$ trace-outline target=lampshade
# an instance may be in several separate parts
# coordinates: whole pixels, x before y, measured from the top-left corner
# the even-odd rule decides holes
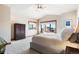
[[[78,23],[77,27],[76,32],[79,33],[79,20]]]
[[[69,41],[75,43],[79,43],[79,20],[78,23],[76,30],[76,33],[73,33],[69,39]]]

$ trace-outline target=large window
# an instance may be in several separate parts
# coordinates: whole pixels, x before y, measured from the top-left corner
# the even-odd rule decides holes
[[[41,32],[56,32],[56,20],[51,20],[53,21],[49,21],[41,22],[40,27],[41,25]]]

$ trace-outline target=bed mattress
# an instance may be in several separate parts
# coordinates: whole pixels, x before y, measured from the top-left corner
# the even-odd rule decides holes
[[[57,53],[58,53],[64,50],[65,48],[63,41],[63,40],[58,39],[54,38],[51,38],[43,36],[37,35],[38,36],[34,36],[32,39],[32,43],[34,43],[41,46],[47,47],[48,50],[48,48],[53,50]]]

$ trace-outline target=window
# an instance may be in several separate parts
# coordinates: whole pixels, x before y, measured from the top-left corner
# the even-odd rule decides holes
[[[36,29],[36,24],[37,23],[30,21],[28,23],[28,29],[31,30]]]
[[[41,24],[41,32],[56,32],[56,21],[55,20],[51,21],[41,22],[40,26]]]

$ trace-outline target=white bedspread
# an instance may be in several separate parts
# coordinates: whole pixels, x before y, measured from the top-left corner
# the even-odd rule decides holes
[[[61,35],[60,35],[56,33],[42,33],[36,36],[39,36],[51,39],[62,40]]]

